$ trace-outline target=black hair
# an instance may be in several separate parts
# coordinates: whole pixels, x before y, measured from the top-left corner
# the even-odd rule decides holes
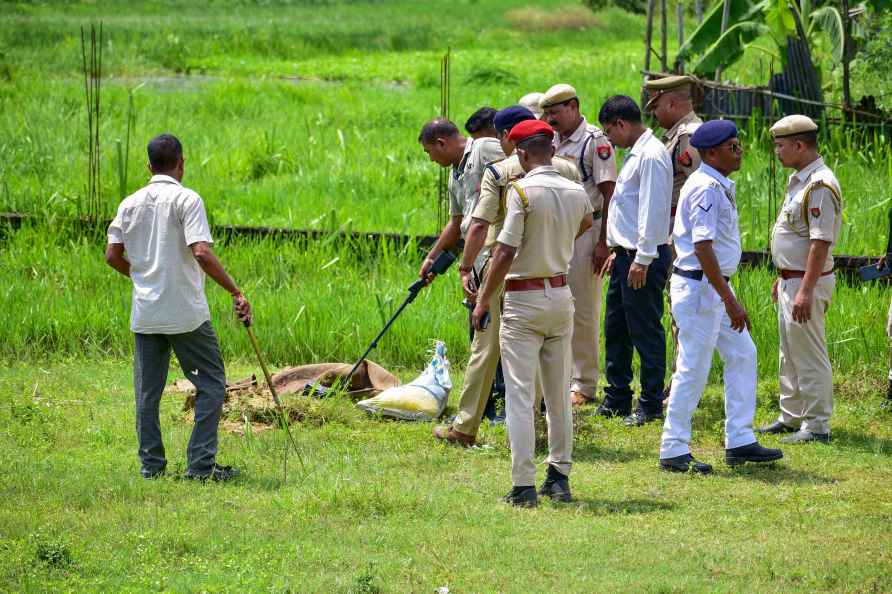
[[[638,106],[632,98],[622,95],[616,95],[609,98],[602,106],[599,112],[598,119],[601,124],[611,124],[620,119],[632,123],[642,123],[641,112]]]
[[[159,172],[170,171],[175,168],[182,157],[182,146],[179,140],[171,134],[164,133],[156,136],[149,141],[147,148],[149,163],[152,171]]]
[[[430,121],[423,126],[419,135],[418,141],[426,145],[434,144],[438,138],[450,138],[460,133],[456,125],[448,119],[439,117]]]
[[[818,137],[817,130],[812,130],[814,131],[805,132],[792,135],[787,137],[789,140],[798,141],[803,143],[810,147],[817,147],[818,143]]]
[[[524,151],[535,157],[543,157],[549,154],[552,147],[552,138],[546,134],[538,134],[522,140],[516,144],[516,148]]]
[[[498,111],[491,107],[481,107],[469,117],[465,124],[465,129],[469,134],[473,134],[489,128],[494,128],[494,118],[497,112]]]

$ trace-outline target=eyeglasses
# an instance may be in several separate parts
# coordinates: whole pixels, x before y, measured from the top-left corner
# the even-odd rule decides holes
[[[738,142],[734,142],[723,146],[727,147],[730,152],[734,154],[743,154],[743,149],[742,145]]]

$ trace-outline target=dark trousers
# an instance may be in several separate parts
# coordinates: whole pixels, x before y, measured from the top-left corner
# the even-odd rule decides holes
[[[171,350],[175,353],[185,377],[196,387],[195,421],[187,452],[187,475],[205,475],[212,471],[215,463],[218,439],[218,425],[225,396],[225,373],[217,338],[209,320],[192,332],[172,335],[135,333],[134,381],[136,401],[136,423],[141,471],[146,476],[164,470],[167,463],[160,427],[159,410],[161,397],[167,380]]]
[[[663,298],[671,261],[671,251],[669,245],[659,245],[658,256],[648,267],[645,286],[639,289],[632,289],[628,284],[628,274],[635,254],[624,250],[617,251],[612,270],[606,301],[605,330],[606,354],[605,376],[608,384],[605,390],[605,406],[625,414],[630,413],[633,393],[631,386],[633,376],[632,371],[633,349],[639,353],[641,376],[641,392],[637,407],[648,413],[661,413],[666,367],[666,343],[662,320],[664,305]]]

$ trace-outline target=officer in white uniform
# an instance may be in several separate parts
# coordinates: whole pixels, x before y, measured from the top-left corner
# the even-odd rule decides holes
[[[672,377],[671,390],[660,450],[660,467],[667,471],[710,473],[712,467],[693,458],[690,451],[691,419],[707,382],[714,352],[717,348],[724,364],[726,461],[731,466],[746,462],[766,462],[783,458],[781,450],[764,448],[756,441],[752,426],[756,402],[757,359],[755,345],[748,330],[750,323],[746,312],[738,302],[729,283],[739,264],[741,251],[734,183],[727,176],[741,167],[742,151],[733,121],[717,120],[704,123],[691,137],[691,144],[699,150],[703,162],[682,187],[673,233],[676,254],[670,288],[672,312],[679,329],[679,350],[676,370]]]

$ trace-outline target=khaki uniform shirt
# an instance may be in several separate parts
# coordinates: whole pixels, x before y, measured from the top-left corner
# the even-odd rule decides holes
[[[488,137],[477,139],[468,138],[465,147],[464,154],[459,164],[451,168],[448,186],[450,216],[463,216],[461,228],[463,237],[470,223],[470,215],[476,205],[480,190],[481,181],[487,164],[506,158],[497,139]]]
[[[702,123],[701,119],[692,111],[681,119],[669,130],[663,135],[662,140],[672,160],[673,172],[673,180],[671,210],[673,217],[677,209],[681,188],[687,179],[699,166],[701,161],[698,151],[689,144],[690,137]]]
[[[488,165],[482,179],[479,199],[471,216],[489,223],[488,233],[485,242],[485,247],[490,248],[494,245],[502,228],[506,210],[506,200],[509,184],[524,177],[525,173],[520,164],[518,157],[515,153],[505,159]],[[561,157],[555,157],[551,163],[564,178],[576,182],[580,181],[577,167],[568,159]]]
[[[507,210],[503,227],[498,242],[518,249],[506,279],[545,278],[567,273],[577,233],[585,215],[592,212],[589,198],[582,186],[561,176],[553,166],[542,166],[534,169],[508,189]]]
[[[771,248],[773,262],[777,268],[790,270],[805,271],[811,240],[821,240],[831,242],[831,247],[838,241],[842,219],[842,201],[839,183],[832,171],[825,164],[820,156],[808,166],[790,176],[783,206],[780,211],[772,233]],[[829,250],[822,272],[832,271],[834,264],[832,254]]]
[[[616,160],[612,145],[606,135],[596,126],[588,124],[584,116],[579,126],[572,134],[565,138],[560,138],[556,134],[554,142],[555,154],[569,159],[574,163],[579,171],[582,184],[589,197],[594,213],[594,218],[600,218],[603,205],[603,198],[597,184],[607,181],[616,181],[617,177]]]

